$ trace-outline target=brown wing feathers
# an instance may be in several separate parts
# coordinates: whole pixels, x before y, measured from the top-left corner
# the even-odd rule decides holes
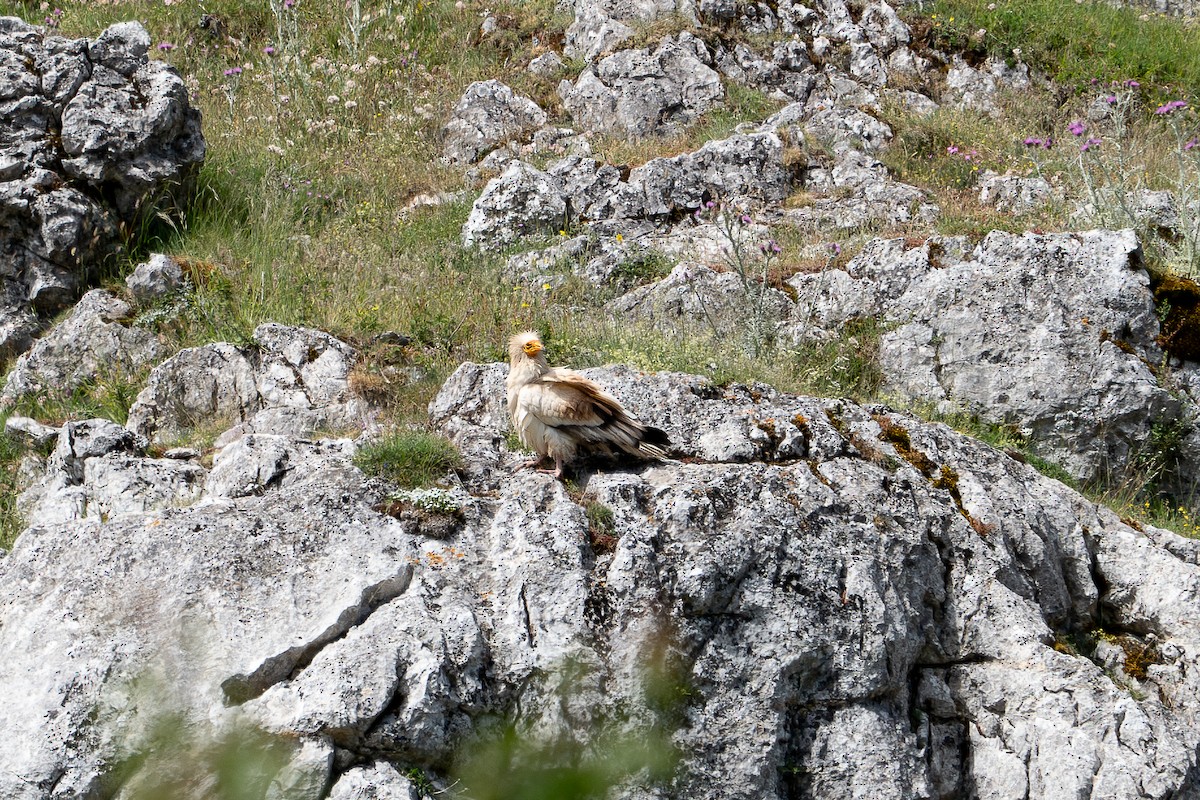
[[[548,383],[557,383],[560,388],[569,388],[577,392],[588,408],[587,416],[600,420],[597,424],[560,425],[559,430],[569,431],[584,441],[614,445],[630,453],[666,457],[670,443],[666,433],[659,428],[645,425],[632,418],[615,398],[610,395],[594,382],[572,371],[557,369],[550,372],[542,380]]]

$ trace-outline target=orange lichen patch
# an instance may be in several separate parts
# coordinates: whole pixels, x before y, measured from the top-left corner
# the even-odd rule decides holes
[[[910,435],[906,429],[886,416],[878,415],[875,419],[880,428],[880,439],[891,444],[898,454],[911,464],[927,478],[931,478],[939,468],[927,455],[912,446]]]

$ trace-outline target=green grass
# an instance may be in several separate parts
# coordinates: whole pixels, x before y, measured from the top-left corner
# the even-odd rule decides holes
[[[849,321],[834,339],[802,344],[792,349],[790,367],[796,392],[827,397],[845,397],[861,403],[877,399],[883,378],[877,357],[879,339],[886,330],[881,322],[872,317]]]
[[[367,474],[382,478],[404,488],[428,487],[445,478],[447,474],[461,463],[461,457],[452,443],[443,436],[425,431],[405,429],[391,433],[379,441],[366,445],[360,449],[354,460],[356,465]]]
[[[931,18],[928,34],[932,44],[948,50],[970,45],[1003,58],[1011,58],[1014,50],[1019,47],[1022,59],[1062,83],[1089,85],[1093,78],[1103,81],[1135,79],[1145,84],[1193,88],[1200,84],[1200,38],[1194,28],[1152,14],[1143,19],[1143,9],[1115,7],[1103,2],[1064,0],[1009,0],[994,3],[989,0],[937,0],[924,6],[922,15]],[[971,35],[980,28],[988,31],[981,45],[971,45]]]
[[[27,453],[27,449],[22,443],[5,432],[3,426],[10,414],[2,414],[0,418],[0,550],[11,550],[18,536],[26,526],[26,522],[18,510],[16,504],[17,496],[21,488],[20,472],[21,462]]]

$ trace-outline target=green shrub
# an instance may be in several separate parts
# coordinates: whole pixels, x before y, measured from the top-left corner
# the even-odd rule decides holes
[[[404,488],[414,488],[431,486],[446,476],[447,472],[458,467],[461,462],[461,455],[450,441],[441,435],[421,430],[404,429],[393,433],[379,441],[366,445],[360,449],[354,460],[355,464],[365,473],[382,478]]]

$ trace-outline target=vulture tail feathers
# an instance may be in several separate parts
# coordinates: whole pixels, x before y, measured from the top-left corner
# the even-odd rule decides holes
[[[669,438],[666,432],[659,428],[646,425],[643,429],[638,445],[640,450],[644,453],[660,458],[668,458],[668,451],[671,446]]]

